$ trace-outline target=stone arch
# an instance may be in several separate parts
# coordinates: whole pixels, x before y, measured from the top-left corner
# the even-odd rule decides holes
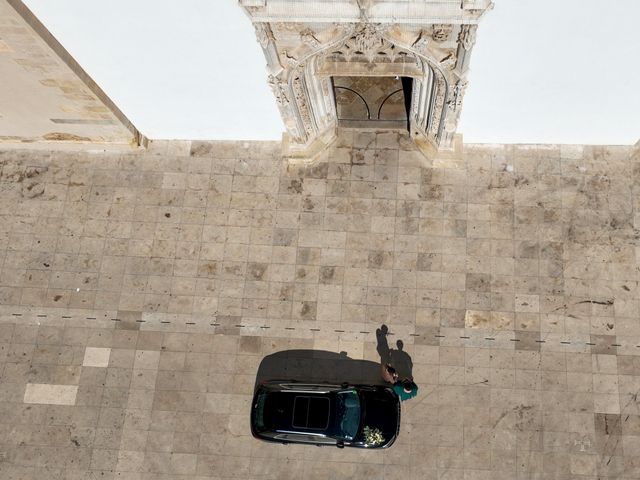
[[[449,100],[451,86],[454,82],[453,75],[450,71],[443,69],[438,61],[429,54],[427,47],[419,48],[423,44],[420,37],[411,45],[392,37],[390,41],[412,53],[421,59],[425,73],[421,81],[428,81],[431,85],[424,85],[424,92],[414,88],[414,97],[412,101],[412,116],[418,132],[412,131],[413,136],[421,134],[437,148],[441,146],[449,147],[450,138],[445,139],[445,123],[449,114],[447,105]],[[414,109],[427,108],[422,114]],[[428,95],[422,99],[416,97],[420,95]]]
[[[430,57],[427,50],[420,48],[419,39],[412,45],[403,42],[387,33],[388,28],[379,25],[365,24],[351,24],[347,30],[334,41],[323,44],[308,32],[313,48],[308,53],[290,62],[282,72],[292,99],[290,107],[295,118],[295,127],[289,129],[297,148],[305,149],[318,138],[328,139],[335,134],[337,115],[333,90],[330,86],[331,75],[348,74],[355,76],[381,76],[402,75],[414,78],[414,86],[411,104],[409,124],[413,138],[422,138],[437,148],[447,141],[446,120],[451,111],[448,105],[451,81],[450,74],[442,69],[436,60]],[[336,52],[347,47],[365,50],[356,55],[361,57],[356,61],[352,58],[346,58],[344,62],[329,61]],[[380,55],[385,48],[403,61],[395,62]]]
[[[347,33],[338,38],[336,41],[325,44],[316,44],[316,48],[306,55],[292,63],[286,74],[288,87],[295,101],[294,107],[297,113],[297,131],[293,132],[293,137],[296,142],[303,144],[309,143],[309,134],[313,132],[318,135],[323,127],[328,129],[331,125],[318,125],[318,121],[310,115],[308,106],[311,101],[311,95],[309,94],[308,79],[312,79],[315,73],[315,65],[312,63],[321,55],[328,50],[346,41],[353,33],[355,29],[350,29]],[[334,102],[333,92],[325,89],[320,89]],[[336,118],[335,107],[331,107],[333,115]],[[312,93],[316,93],[317,89],[313,89]]]
[[[319,60],[330,48],[350,42],[364,46],[387,42],[417,59],[418,71],[409,74],[401,69],[401,75],[414,77],[414,89],[410,100],[409,120],[411,135],[420,150],[427,155],[436,154],[438,150],[460,151],[462,137],[455,135],[466,87],[471,51],[475,43],[477,27],[482,17],[494,4],[489,0],[466,0],[460,1],[424,0],[418,1],[397,0],[373,1],[335,0],[327,1],[311,0],[303,2],[296,0],[238,0],[254,25],[258,39],[266,58],[270,84],[287,131],[283,138],[283,151],[287,156],[312,157],[335,138],[337,117],[333,92],[323,78]],[[355,74],[365,76],[367,70]]]

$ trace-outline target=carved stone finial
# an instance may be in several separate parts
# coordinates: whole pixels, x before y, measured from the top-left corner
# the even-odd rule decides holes
[[[429,39],[427,34],[424,30],[420,30],[420,33],[418,37],[411,46],[420,52],[424,52],[426,49],[429,43]]]
[[[268,82],[276,99],[277,104],[280,106],[285,106],[289,104],[289,100],[287,96],[285,88],[282,82],[273,75],[269,75]]]
[[[437,42],[440,43],[444,42],[448,40],[452,32],[452,25],[448,24],[434,24],[432,27],[432,39]]]
[[[255,23],[254,27],[257,39],[263,49],[267,48],[270,42],[274,40],[273,34],[270,27],[268,23]]]
[[[356,50],[362,53],[371,60],[375,54],[377,49],[383,45],[383,41],[381,37],[378,33],[378,29],[376,25],[366,23],[360,26],[354,38],[354,45]]]
[[[457,61],[456,53],[454,51],[450,51],[446,56],[439,61],[440,66],[444,68],[452,68],[456,65]]]
[[[306,28],[300,32],[300,37],[303,42],[307,45],[313,48],[317,48],[322,44],[316,37],[314,32],[310,28]]]
[[[454,111],[457,111],[461,107],[463,98],[466,91],[468,85],[468,81],[465,79],[459,79],[454,86],[452,90],[450,98],[447,103],[450,108]]]
[[[476,35],[477,25],[462,25],[458,38],[459,43],[463,46],[464,49],[468,51],[474,46],[476,39]]]
[[[290,54],[285,50],[284,49],[281,56],[284,60],[284,62],[288,67],[293,67],[297,65],[297,58],[294,56]]]

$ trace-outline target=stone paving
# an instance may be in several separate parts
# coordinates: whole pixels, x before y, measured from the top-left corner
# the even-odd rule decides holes
[[[640,344],[638,248],[640,155],[630,147],[466,145],[463,157],[426,161],[404,134],[343,131],[337,145],[311,165],[283,162],[277,143],[180,143],[141,153],[0,150],[0,479],[344,479],[640,479]],[[377,361],[375,329],[385,323],[411,357],[419,395],[403,404],[402,427],[397,443],[386,452],[267,444],[251,438],[248,423],[251,395],[259,364],[265,355],[294,348],[346,352],[350,358]]]

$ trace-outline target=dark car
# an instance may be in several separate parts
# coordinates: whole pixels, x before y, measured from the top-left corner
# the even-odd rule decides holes
[[[392,445],[399,433],[400,419],[400,400],[390,387],[378,385],[340,385],[294,382],[266,381],[257,386],[252,405],[251,418],[251,428],[253,436],[263,440],[284,443],[301,443],[319,445],[333,445],[341,448],[345,446],[364,448],[386,448]]]

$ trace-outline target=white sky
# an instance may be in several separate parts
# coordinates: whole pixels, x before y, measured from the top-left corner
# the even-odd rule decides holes
[[[265,62],[249,21],[234,0],[117,0],[103,1],[71,0],[23,0],[146,137],[168,139],[280,139],[283,127],[272,95],[266,84]],[[640,0],[495,0],[496,6],[481,22],[471,62],[471,71],[459,129],[466,142],[628,144],[640,140],[640,45],[636,24],[640,16]]]

